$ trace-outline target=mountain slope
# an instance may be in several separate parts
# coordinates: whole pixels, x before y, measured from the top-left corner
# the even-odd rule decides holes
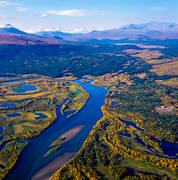
[[[0,33],[3,34],[24,34],[22,35],[26,34],[28,34],[24,32],[19,30],[11,25],[10,24],[6,24],[6,25],[1,27],[0,29]]]
[[[109,30],[105,31],[94,31],[90,33],[88,33],[88,37],[92,37],[98,39],[113,39],[117,40],[124,39],[134,40],[143,39],[178,39],[178,25],[176,24],[166,23],[162,23],[150,22],[150,23],[134,25],[135,24],[131,24],[118,29]]]
[[[158,39],[162,40],[171,39],[178,39],[178,25],[174,23],[169,23],[149,22],[151,23],[139,24],[132,24],[122,27],[118,29],[113,29],[101,31],[95,31],[97,30],[87,33],[67,33],[60,31],[44,31],[38,32],[35,34],[29,34],[25,32],[19,30],[13,27],[12,25],[8,24],[3,27],[0,28],[0,44],[18,44],[22,45],[31,44],[57,44],[62,43],[65,41],[84,41],[96,39],[99,40],[107,39],[114,40],[120,40],[124,39],[133,40],[149,40]]]
[[[0,44],[16,44],[20,45],[35,44],[57,44],[60,42],[51,39],[38,36],[37,35],[29,34],[18,29],[13,27],[12,25],[8,24],[0,28]]]

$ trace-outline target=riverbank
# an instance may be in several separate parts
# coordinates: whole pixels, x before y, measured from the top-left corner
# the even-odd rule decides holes
[[[157,113],[154,107],[160,106],[161,103],[166,103],[162,97],[168,97],[168,90],[174,93],[174,89],[169,89],[168,87],[157,84],[148,78],[144,78],[144,83],[138,80],[135,75],[131,76],[126,74],[117,74],[113,73],[92,79],[100,86],[109,90],[105,98],[105,105],[102,106],[103,116],[93,128],[79,152],[67,163],[56,172],[52,178],[52,180],[70,179],[111,179],[133,179],[137,178],[142,179],[176,179],[177,161],[177,156],[176,131],[174,127],[176,126],[176,116],[174,113],[170,114]],[[169,97],[172,103],[176,103],[176,99],[172,99]],[[158,92],[162,92],[161,97]],[[114,101],[116,103],[110,103]]]
[[[61,107],[62,105],[57,108],[56,113],[58,119],[48,128],[41,134],[35,138],[31,140],[29,145],[22,153],[17,162],[15,166],[8,175],[6,179],[10,180],[14,180],[14,178],[19,179],[24,179],[28,180],[36,174],[41,170],[46,167],[57,158],[65,156],[65,153],[70,152],[68,153],[78,152],[82,146],[89,133],[98,120],[103,116],[101,109],[101,106],[105,103],[104,98],[106,94],[106,90],[95,86],[89,83],[82,83],[81,80],[76,80],[75,83],[79,84],[83,89],[91,95],[85,105],[78,113],[73,116],[69,118],[66,117],[67,113],[61,114]],[[56,151],[45,157],[44,158],[44,154],[49,151],[51,147],[50,147],[53,142],[60,137],[64,136],[67,131],[68,133],[68,138],[63,143],[61,148]],[[74,128],[75,131],[69,131]],[[50,103],[54,103],[51,100]],[[76,129],[76,127],[80,127]]]
[[[57,119],[56,108],[61,105],[64,101],[71,94],[76,92],[76,89],[80,89],[82,95],[81,99],[86,103],[86,97],[88,97],[88,93],[81,88],[78,84],[71,82],[63,81],[59,82],[54,79],[41,76],[28,75],[27,79],[22,78],[22,80],[18,79],[19,80],[8,81],[5,78],[5,83],[1,82],[0,87],[1,91],[0,104],[0,122],[3,130],[1,134],[0,149],[3,145],[3,147],[0,153],[0,161],[4,165],[0,169],[2,178],[12,169],[18,160],[21,155],[23,148],[18,148],[19,146],[15,146],[9,149],[7,145],[12,145],[12,141],[16,141],[16,144],[21,143],[23,146],[23,143],[30,143],[35,138],[41,135],[45,131],[52,126]],[[76,111],[84,106],[84,104],[77,104]],[[6,155],[9,159],[7,158],[3,159]],[[3,144],[5,143],[7,144],[4,147]],[[11,158],[8,154],[12,154]],[[70,96],[71,100],[74,98]],[[16,147],[17,151],[14,150]]]

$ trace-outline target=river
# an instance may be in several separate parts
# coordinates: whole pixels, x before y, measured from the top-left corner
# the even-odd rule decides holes
[[[51,170],[47,174],[46,178],[42,177],[37,179],[46,179],[54,173],[60,166],[66,162],[71,158],[79,151],[83,144],[93,127],[96,123],[103,115],[101,110],[101,106],[105,104],[105,96],[107,92],[104,88],[102,88],[95,86],[90,83],[82,83],[79,79],[73,82],[76,82],[82,86],[90,95],[90,97],[88,101],[81,111],[80,111],[74,116],[70,118],[61,115],[61,106],[57,108],[57,121],[37,137],[30,140],[28,145],[21,154],[14,168],[10,172],[5,179],[12,180],[29,180],[33,177],[35,179],[34,175],[39,175],[41,171],[44,176],[44,171]],[[55,152],[47,156],[44,156],[49,149],[50,144],[55,140],[61,135],[71,129],[79,126],[84,128],[78,133],[75,137],[64,143],[62,148]],[[54,162],[55,168],[50,169],[50,165]]]

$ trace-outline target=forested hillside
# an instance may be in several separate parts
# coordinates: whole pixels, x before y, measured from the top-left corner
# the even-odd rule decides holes
[[[102,45],[84,44],[66,44],[62,45],[30,45],[26,46],[12,45],[0,45],[0,70],[1,74],[28,74],[35,73],[37,74],[58,77],[71,72],[75,76],[82,76],[87,74],[92,75],[99,75],[110,72],[115,72],[121,69],[127,63],[131,60],[130,56],[123,52],[122,51],[129,48],[140,49],[139,47],[133,45],[131,46],[124,45],[119,47],[111,44]]]

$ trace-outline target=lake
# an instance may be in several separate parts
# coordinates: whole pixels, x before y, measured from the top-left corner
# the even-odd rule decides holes
[[[11,90],[15,93],[25,93],[29,91],[33,91],[37,90],[37,87],[33,85],[23,85],[19,86],[15,86],[14,89]]]
[[[5,103],[3,104],[1,104],[0,107],[11,107],[15,106],[15,104]]]
[[[9,114],[6,114],[7,117],[16,117],[21,116],[21,113],[13,113]]]

